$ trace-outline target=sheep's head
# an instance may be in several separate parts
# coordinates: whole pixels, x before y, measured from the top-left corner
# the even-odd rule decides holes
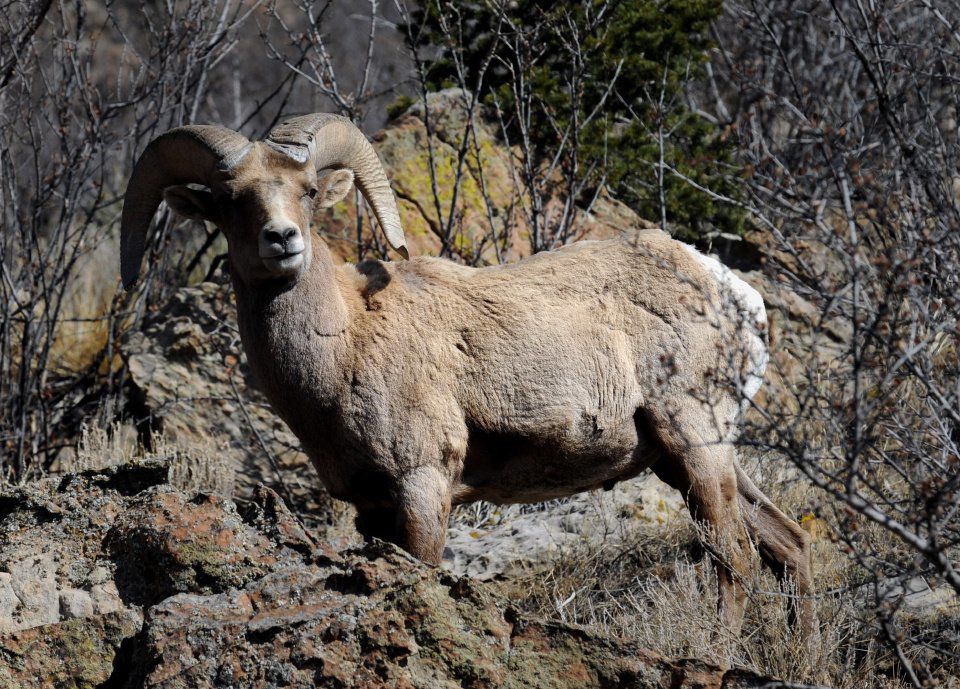
[[[253,284],[270,280],[295,280],[310,264],[310,222],[315,210],[335,204],[356,183],[371,206],[392,247],[406,257],[405,242],[393,194],[377,155],[361,132],[347,120],[333,115],[319,114],[295,118],[275,127],[264,141],[251,143],[241,135],[223,127],[195,126],[177,128],[158,137],[145,149],[131,176],[124,202],[121,232],[121,272],[124,286],[130,288],[136,281],[145,248],[146,232],[161,198],[178,214],[215,223],[227,238],[232,267],[245,282]],[[188,184],[202,185],[205,189],[191,188]]]
[[[336,170],[318,174],[312,165],[300,163],[260,143],[252,145],[240,162],[210,180],[208,189],[200,190],[184,185],[167,186],[162,197],[174,212],[187,217],[209,221],[220,227],[228,241],[232,268],[248,284],[275,279],[295,279],[309,264],[312,254],[310,224],[314,211],[334,205],[353,187],[354,175],[351,170]]]

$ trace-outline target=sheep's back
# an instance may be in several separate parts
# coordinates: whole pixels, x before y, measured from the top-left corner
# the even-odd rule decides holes
[[[630,417],[675,358],[689,354],[690,305],[709,284],[704,273],[673,240],[657,232],[634,243],[629,239],[578,242],[553,252],[538,254],[515,264],[476,269],[437,259],[419,259],[391,266],[392,298],[384,295],[372,320],[395,325],[396,350],[408,353],[407,370],[418,377],[440,380],[451,389],[430,394],[449,394],[450,403],[465,411],[468,421],[491,430],[497,427],[519,432],[547,427],[567,428],[585,423],[610,423]]]

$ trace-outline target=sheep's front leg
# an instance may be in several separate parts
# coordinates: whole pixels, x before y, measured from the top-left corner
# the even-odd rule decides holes
[[[404,475],[396,495],[398,544],[423,562],[433,565],[440,565],[447,533],[448,519],[451,507],[450,481],[435,467],[419,467]]]
[[[359,509],[356,523],[358,530],[366,539],[374,537],[393,542],[427,564],[436,565],[440,563],[445,542],[451,501],[450,482],[438,469],[431,467],[419,467],[405,473],[397,483],[393,491],[394,508]]]

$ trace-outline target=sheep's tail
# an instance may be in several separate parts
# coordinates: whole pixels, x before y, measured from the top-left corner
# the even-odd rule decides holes
[[[726,302],[724,307],[736,321],[740,335],[743,339],[745,360],[741,370],[741,375],[737,376],[742,411],[746,409],[762,384],[769,357],[769,330],[766,310],[762,296],[758,291],[714,258],[701,253],[691,246],[683,245],[687,250],[714,278],[717,282],[721,296]]]

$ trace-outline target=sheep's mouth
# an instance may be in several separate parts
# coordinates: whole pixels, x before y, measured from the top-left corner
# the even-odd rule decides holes
[[[262,257],[263,262],[269,271],[276,274],[287,274],[300,269],[304,261],[304,251],[298,251],[296,252],[287,252],[269,257]]]

